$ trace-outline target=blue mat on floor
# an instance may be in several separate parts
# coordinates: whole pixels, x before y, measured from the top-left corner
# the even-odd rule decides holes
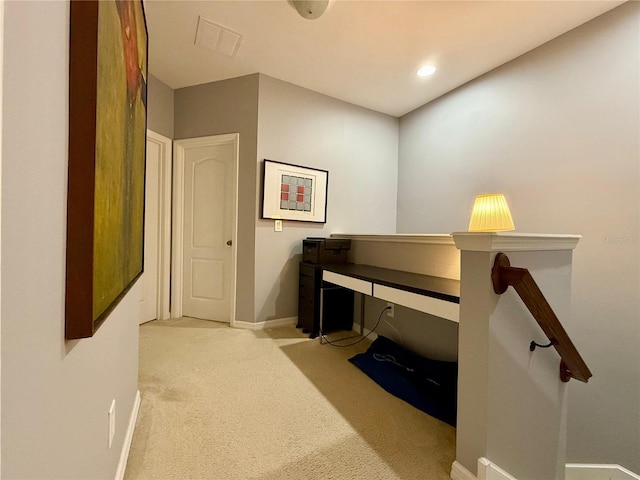
[[[457,362],[448,362],[429,359],[420,356],[408,350],[385,337],[379,336],[370,346],[366,352],[356,355],[348,360],[356,366],[387,391],[426,413],[451,425],[456,426],[457,396]]]

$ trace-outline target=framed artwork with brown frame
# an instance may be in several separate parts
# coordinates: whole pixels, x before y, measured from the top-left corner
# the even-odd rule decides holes
[[[131,288],[143,270],[144,220],[144,188],[146,137],[146,99],[148,38],[142,0],[108,0],[94,1],[72,0],[70,8],[69,123],[69,142],[65,313],[65,338],[74,339],[92,336]]]

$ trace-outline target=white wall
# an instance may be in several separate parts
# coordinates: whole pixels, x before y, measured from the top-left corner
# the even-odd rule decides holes
[[[5,9],[2,180],[2,313],[2,478],[114,479],[129,418],[137,390],[138,310],[136,285],[91,339],[65,342],[64,337],[66,203],[68,120],[69,2],[6,2]],[[112,449],[108,448],[108,410],[112,400],[116,399],[116,433]]]
[[[518,232],[576,233],[584,236],[574,253],[572,318],[561,318],[594,375],[587,385],[574,381],[570,382],[569,397],[567,461],[581,463],[615,463],[640,473],[640,321],[640,223],[640,3],[630,2],[483,76],[400,119],[398,233],[466,231],[474,195],[494,191],[506,193]]]
[[[258,118],[258,174],[256,189],[261,192],[262,160],[266,159],[329,170],[328,191],[327,224],[284,221],[283,232],[274,232],[274,221],[256,219],[255,317],[257,322],[275,318],[293,317],[297,315],[298,263],[301,259],[302,239],[309,236],[326,237],[335,232],[364,233],[395,233],[398,138],[398,119],[343,102],[264,75],[260,75]],[[258,211],[262,207],[258,198]]]

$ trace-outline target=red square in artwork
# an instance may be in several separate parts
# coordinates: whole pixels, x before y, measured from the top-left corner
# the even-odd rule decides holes
[[[298,186],[297,189],[297,193],[300,194],[304,194],[304,186]]]
[[[284,192],[289,192],[289,189],[290,185],[288,184],[281,184],[281,191]]]
[[[289,193],[283,192],[281,194],[281,200],[283,200],[288,201],[289,199]]]
[[[297,201],[300,202],[304,202],[304,195],[299,195],[301,194],[297,195]]]

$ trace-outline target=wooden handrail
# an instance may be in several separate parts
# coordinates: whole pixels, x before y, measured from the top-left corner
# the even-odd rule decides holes
[[[530,273],[526,268],[511,267],[508,257],[502,253],[497,253],[491,275],[494,291],[497,295],[503,293],[512,285],[554,347],[557,351],[561,358],[560,369],[560,377],[563,382],[568,382],[572,377],[586,383],[592,374],[582,358]]]

